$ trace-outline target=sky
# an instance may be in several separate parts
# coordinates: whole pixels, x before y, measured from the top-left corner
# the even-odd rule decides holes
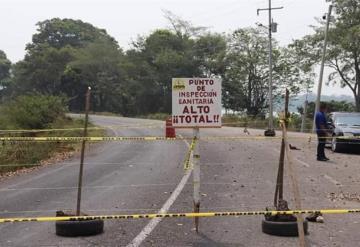
[[[162,10],[167,10],[197,26],[207,26],[211,32],[229,33],[238,28],[254,26],[259,22],[267,26],[268,18],[268,13],[264,11],[257,15],[257,8],[268,8],[268,0],[0,0],[1,11],[0,20],[0,49],[4,51],[12,62],[16,62],[24,58],[26,44],[31,42],[31,37],[36,31],[36,23],[43,20],[57,17],[79,19],[92,24],[97,27],[106,29],[109,34],[115,38],[123,49],[129,49],[132,40],[136,40],[139,35],[146,35],[159,28],[164,28],[169,26]],[[310,25],[317,25],[315,17],[320,18],[328,10],[328,3],[324,0],[272,0],[272,7],[284,7],[282,10],[273,10],[273,20],[278,23],[278,32],[273,35],[281,45],[287,45],[292,41],[312,32]],[[333,94],[337,95],[346,94],[351,95],[350,90],[331,86],[323,86],[323,94],[329,95]]]

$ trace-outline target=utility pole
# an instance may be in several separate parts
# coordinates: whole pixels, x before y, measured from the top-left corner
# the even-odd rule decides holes
[[[260,11],[268,11],[269,24],[268,25],[269,46],[269,84],[268,82],[269,91],[268,95],[269,101],[269,117],[268,130],[265,131],[265,136],[275,136],[275,133],[273,123],[273,108],[272,81],[272,32],[276,32],[276,28],[277,24],[272,22],[272,18],[271,11],[274,10],[279,9],[283,9],[283,7],[278,7],[272,8],[271,4],[271,0],[269,0],[269,7],[264,9],[257,9],[257,14],[258,16]]]
[[[324,68],[326,53],[327,46],[328,40],[328,33],[331,16],[331,14],[333,6],[330,3],[329,8],[326,18],[326,25],[324,41],[322,57],[322,60],[320,70],[319,80],[318,85],[317,96],[316,100],[314,116],[313,125],[313,132],[314,132],[316,128],[315,123],[315,118],[316,114],[319,110],[320,106],[321,94],[323,78]]]

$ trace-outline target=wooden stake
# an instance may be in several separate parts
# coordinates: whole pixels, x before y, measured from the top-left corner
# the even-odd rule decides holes
[[[301,202],[300,191],[298,186],[298,182],[297,178],[293,164],[293,160],[289,146],[288,140],[287,137],[287,117],[288,119],[287,110],[287,106],[285,109],[285,120],[281,123],[282,129],[283,139],[285,147],[285,152],[290,176],[295,202],[295,207],[297,210],[301,210]],[[303,219],[301,215],[296,215],[297,219],[298,232],[299,238],[299,246],[301,247],[305,247],[305,235],[303,225]],[[286,100],[288,103],[289,94],[288,90],[286,90],[286,96],[287,100]]]
[[[285,152],[285,148],[284,135],[282,135],[282,139],[280,152],[279,165],[277,177],[277,181],[276,186],[274,198],[274,206],[277,210],[278,208],[278,204],[279,200],[283,200],[283,190],[284,172],[284,168]],[[285,119],[286,119],[288,115],[289,96],[289,92],[290,91],[286,90],[285,99],[285,110],[284,115],[285,113]]]
[[[86,141],[84,140],[82,141],[81,154],[80,167],[79,171],[78,186],[77,203],[76,212],[76,216],[80,216],[81,203],[82,185],[83,171],[84,161],[85,147]],[[83,137],[86,137],[87,135],[88,119],[88,115],[90,107],[90,93],[91,89],[89,86],[86,94],[85,111],[85,119],[84,128]]]

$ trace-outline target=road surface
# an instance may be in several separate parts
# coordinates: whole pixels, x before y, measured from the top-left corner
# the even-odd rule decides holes
[[[149,142],[131,141],[95,144],[86,150],[82,211],[92,215],[145,213],[168,212],[191,212],[193,208],[191,174],[184,173],[183,162],[189,145],[183,141],[167,142],[163,141]],[[0,246],[193,246],[197,247],[288,246],[298,246],[298,238],[285,238],[266,235],[261,232],[261,216],[245,216],[241,217],[201,218],[199,235],[194,230],[193,219],[184,218],[105,221],[105,233],[91,237],[65,238],[56,236],[54,223],[17,223],[0,225]],[[239,141],[213,140],[200,142],[201,164],[201,211],[227,211],[264,210],[266,206],[272,205],[280,146],[280,140],[243,140]],[[303,137],[290,142],[302,150],[293,151],[302,199],[302,205],[304,209],[323,208],[360,208],[360,154],[334,154],[327,150],[331,162],[319,162],[315,160],[315,143],[308,143],[306,136],[299,134],[290,134]],[[75,209],[76,203],[76,195],[79,157],[75,156],[69,160],[41,168],[27,174],[6,179],[0,182],[0,217],[18,217],[53,216],[57,210]],[[309,227],[310,234],[306,238],[308,246],[358,246],[360,239],[358,232],[360,225],[360,215],[325,215],[325,224],[311,223]],[[164,128],[113,128],[108,130],[110,136],[164,136]],[[98,125],[164,124],[158,121],[99,116],[91,116],[92,122]],[[220,129],[201,129],[201,136],[246,136],[242,128],[224,127]],[[285,197],[293,208],[294,203],[289,179],[286,179]],[[183,136],[191,136],[191,130],[176,131]],[[250,130],[250,136],[258,136],[262,131]]]

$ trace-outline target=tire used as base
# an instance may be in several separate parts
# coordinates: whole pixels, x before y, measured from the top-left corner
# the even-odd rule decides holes
[[[57,221],[56,224],[56,235],[61,236],[69,237],[86,236],[91,236],[103,233],[104,229],[104,221],[102,220],[81,220],[77,221]]]
[[[262,232],[271,235],[280,236],[293,237],[298,236],[298,229],[297,222],[295,221],[282,221],[284,222],[279,221],[275,221],[263,220],[262,223]],[[304,228],[304,233],[308,235],[308,221],[304,220],[303,224]]]
[[[276,134],[275,130],[267,129],[269,130],[265,130],[264,135],[265,136],[269,137],[273,137],[277,135]]]

